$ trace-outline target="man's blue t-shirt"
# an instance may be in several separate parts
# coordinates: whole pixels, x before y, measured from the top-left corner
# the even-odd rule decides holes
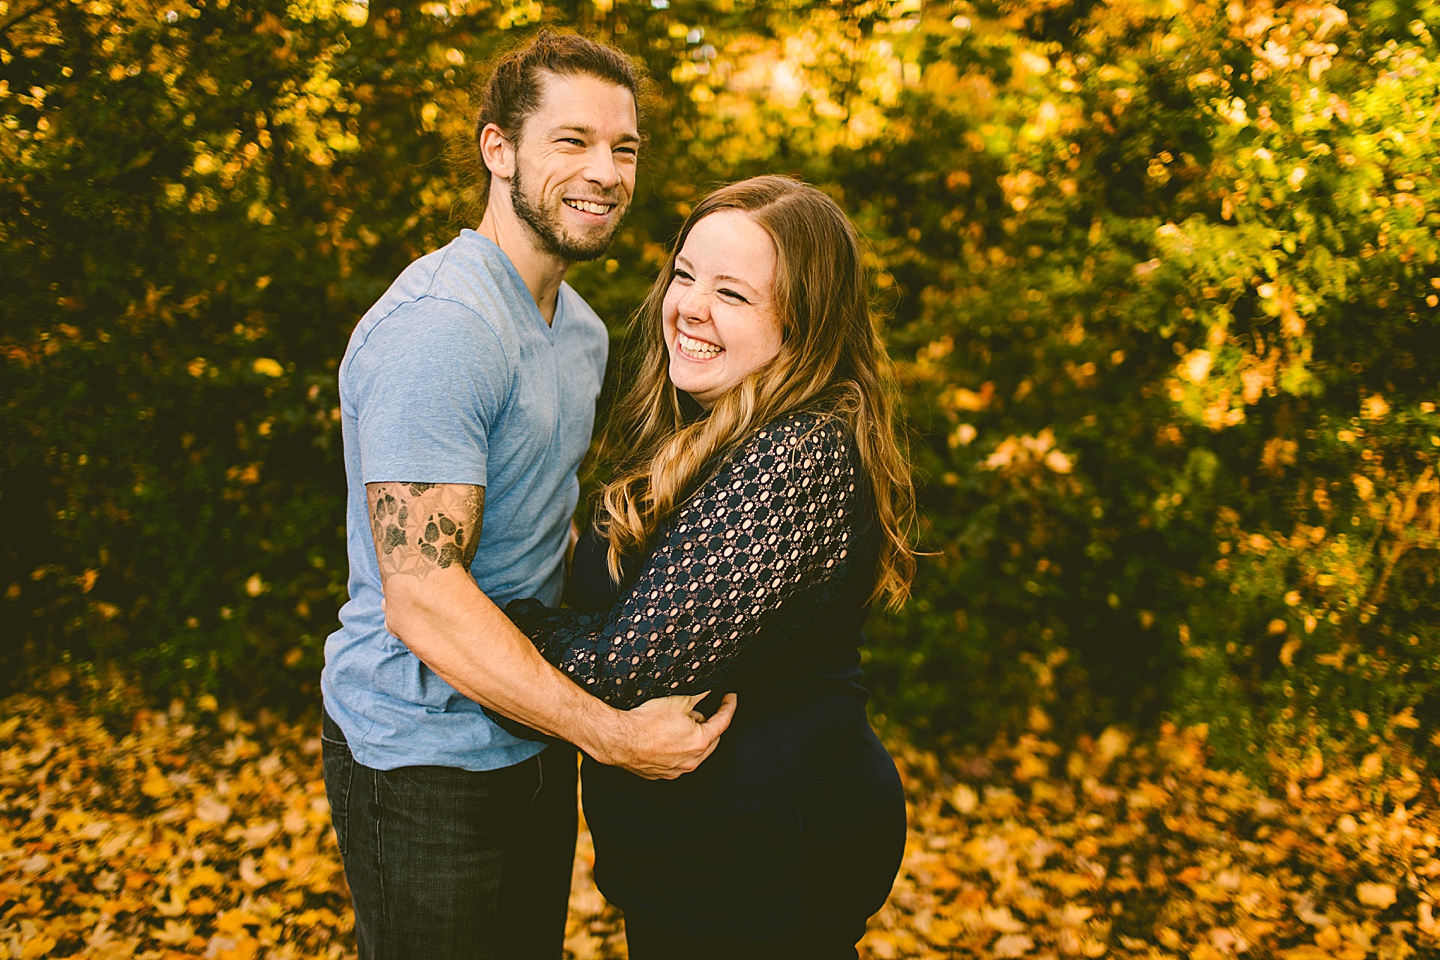
[[[411,264],[358,323],[338,372],[348,493],[349,600],[340,611],[341,627],[327,639],[322,684],[325,708],[341,728],[357,761],[376,769],[429,764],[481,771],[509,766],[537,753],[541,745],[515,738],[491,722],[477,705],[436,675],[384,627],[380,576],[367,508],[365,483],[392,481],[469,484],[486,488],[482,534],[470,571],[482,591],[499,606],[526,596],[556,605],[563,587],[563,558],[578,497],[577,468],[588,447],[609,343],[605,325],[571,287],[562,284],[553,323],[547,325],[511,260],[489,239],[467,229],[451,243]]]

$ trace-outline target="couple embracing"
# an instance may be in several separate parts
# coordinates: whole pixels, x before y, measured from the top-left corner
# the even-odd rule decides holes
[[[760,177],[717,189],[691,212],[636,321],[639,362],[601,442],[617,468],[577,544],[570,531],[609,345],[605,325],[564,280],[569,265],[604,252],[631,198],[640,150],[636,69],[622,53],[584,38],[546,33],[498,62],[483,94],[476,139],[490,181],[482,223],[408,267],[356,327],[339,371],[348,499],[349,594],[322,673],[324,774],[364,958],[560,958],[575,840],[578,747],[600,890],[624,912],[630,957],[853,958],[867,918],[884,903],[904,852],[905,808],[896,769],[867,722],[858,648],[869,604],[903,599],[914,565],[904,534],[914,507],[907,466],[896,440],[886,360],[872,324],[857,234],[841,210],[817,189],[783,177]]]

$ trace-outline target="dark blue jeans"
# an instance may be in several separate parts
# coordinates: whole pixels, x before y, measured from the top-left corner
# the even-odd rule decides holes
[[[337,724],[325,714],[322,729],[324,780],[356,917],[356,937],[360,960],[561,960],[577,825],[576,755],[572,747],[551,745],[538,757],[498,771],[474,772],[433,765],[378,771],[355,761]]]

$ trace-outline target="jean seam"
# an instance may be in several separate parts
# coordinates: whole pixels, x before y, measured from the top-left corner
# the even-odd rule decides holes
[[[375,866],[379,905],[376,918],[374,942],[378,944],[387,943],[385,927],[388,915],[387,894],[383,864],[383,816],[380,801],[380,780],[384,772],[376,770],[371,775],[374,830]]]
[[[345,751],[344,755],[349,761],[346,765],[346,775],[344,787],[343,801],[344,805],[343,817],[345,830],[345,843],[341,851],[342,861],[351,846],[351,809],[353,805],[353,791],[356,761],[350,753],[347,746],[342,744]],[[337,846],[339,846],[339,836],[337,831]]]

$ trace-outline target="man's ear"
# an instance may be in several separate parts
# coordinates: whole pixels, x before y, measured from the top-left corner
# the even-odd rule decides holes
[[[509,180],[513,176],[516,162],[514,145],[506,138],[499,127],[493,123],[488,123],[481,131],[479,141],[480,156],[493,177]]]

